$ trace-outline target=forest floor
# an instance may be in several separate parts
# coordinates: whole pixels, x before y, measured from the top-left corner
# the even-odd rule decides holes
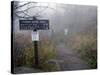
[[[90,69],[90,68],[86,61],[83,60],[78,53],[77,53],[70,48],[65,45],[67,44],[61,43],[60,43],[57,45],[56,46],[57,60],[60,60],[60,62],[58,62],[58,63],[60,67],[61,72],[62,71],[67,70],[79,70]]]
[[[57,63],[56,65],[58,66],[58,70],[56,71],[62,71],[77,70],[81,70],[90,69],[90,68],[86,61],[83,60],[78,53],[77,53],[73,50],[71,48],[67,47],[65,43],[60,43],[56,45],[56,50],[55,48],[56,52],[56,59],[51,59],[52,62]],[[42,72],[44,71],[34,68],[30,68],[23,66],[22,67],[18,67],[14,69],[14,72],[17,73],[31,73]]]

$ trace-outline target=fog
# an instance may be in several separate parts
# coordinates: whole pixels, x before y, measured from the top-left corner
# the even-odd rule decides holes
[[[41,64],[41,68],[45,71],[57,71],[53,69],[55,67],[53,66],[52,66],[48,63],[47,62],[51,60],[57,61],[58,64],[59,67],[60,65],[60,70],[76,70],[94,68],[92,69],[97,68],[97,6],[79,5],[63,4],[51,3],[47,3],[29,2],[22,2],[14,1],[13,20],[13,45],[14,55],[13,53],[14,61],[14,67],[27,66],[25,65],[31,66],[36,65],[33,63],[33,59],[35,59],[35,54],[34,54],[36,50],[39,51],[39,57],[41,58],[40,62]],[[37,32],[33,32],[32,30],[20,30],[19,20],[49,20],[49,29],[47,30],[37,30]],[[20,67],[23,69],[21,70],[15,69],[17,73],[19,71],[26,72],[23,67]],[[36,45],[35,45],[34,38],[37,43],[38,49],[35,50]],[[62,61],[64,62],[58,62],[59,61],[63,60]],[[36,36],[34,35],[39,34]],[[88,65],[85,64],[87,63]]]
[[[31,17],[38,16],[35,18],[42,20],[42,19],[46,19],[49,20],[50,29],[48,30],[39,30],[41,36],[42,33],[43,37],[45,35],[51,35],[52,33],[52,32],[65,34],[66,30],[65,32],[66,28],[68,30],[67,33],[67,34],[80,32],[85,30],[85,29],[96,25],[97,23],[97,7],[95,6],[78,5],[63,4],[49,3],[48,3],[30,3],[22,7],[20,7],[14,10],[14,13],[18,14],[16,15],[18,16],[14,15],[14,29],[15,33],[23,33],[27,34],[28,32],[28,34],[32,31],[26,30],[28,31],[23,30],[19,30],[19,20],[22,19],[27,19],[25,18],[21,18],[17,16],[30,17]],[[20,6],[21,5],[25,3],[15,2],[16,7]],[[25,11],[25,12],[24,13],[21,11]],[[28,10],[26,11],[24,10]],[[32,18],[28,18],[30,19]]]

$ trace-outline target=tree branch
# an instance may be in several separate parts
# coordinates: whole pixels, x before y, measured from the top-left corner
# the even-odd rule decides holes
[[[32,6],[24,10],[17,11],[19,10],[16,10],[22,7],[31,3],[36,3],[34,2],[29,2],[27,3],[26,3],[22,5],[15,7],[15,15],[20,18],[29,18],[30,17],[31,18],[31,16],[25,12],[27,12],[27,11],[33,8],[40,7],[40,8],[44,8],[44,9],[38,12],[34,15],[32,17],[34,16],[36,17],[40,17],[40,13],[41,13],[47,9],[48,8],[53,9],[51,10],[56,10],[54,8],[47,6],[49,5],[45,6]],[[23,13],[25,16],[19,16],[18,13]],[[29,17],[25,17],[26,15],[27,16]],[[46,9],[45,10],[45,8],[46,8]],[[35,16],[35,15],[36,15],[36,16]]]
[[[27,3],[26,3],[22,5],[15,7],[15,9],[17,9],[24,6],[29,4],[32,3],[37,3],[35,2],[29,2]]]
[[[20,10],[23,11],[28,11],[30,9],[38,7],[45,8],[49,8],[55,10],[55,9],[48,6],[33,6],[31,7],[30,7],[24,10]],[[19,12],[21,11],[16,11]]]

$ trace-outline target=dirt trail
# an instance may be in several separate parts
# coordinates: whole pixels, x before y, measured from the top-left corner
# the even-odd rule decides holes
[[[69,48],[63,43],[61,43],[57,45],[56,48],[57,56],[57,60],[59,60],[63,62],[58,62],[60,66],[60,70],[76,70],[89,69],[90,68],[85,61],[81,59],[79,55]]]
[[[84,62],[84,60],[80,58],[80,56],[68,47],[65,45],[67,44],[61,43],[57,45],[56,46],[57,59],[53,59],[49,61],[51,61],[55,63],[56,63],[57,67],[58,67],[58,71],[62,71],[75,70],[79,70],[90,69],[90,68],[86,62],[85,60]],[[24,66],[22,67],[18,67],[14,69],[15,73],[31,73],[40,72],[44,72],[38,69],[25,67]]]

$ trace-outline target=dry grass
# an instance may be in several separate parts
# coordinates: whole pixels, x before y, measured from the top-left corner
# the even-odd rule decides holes
[[[17,34],[17,37],[19,38],[15,38],[14,43],[15,44],[14,49],[14,59],[17,59],[14,61],[15,65],[16,66],[27,66],[31,67],[34,66],[34,42],[30,42],[30,37],[24,36],[24,37]],[[50,40],[48,39],[46,40],[42,40],[38,42],[39,46],[38,44],[39,54],[39,60],[40,58],[39,62],[40,60],[39,68],[45,71],[51,71],[56,69],[55,65],[50,65],[46,62],[50,59],[54,59],[55,57],[55,51],[54,46]]]
[[[72,43],[70,43],[73,50],[74,50],[80,54],[83,59],[87,61],[91,68],[97,68],[97,38],[95,36],[91,35],[83,35],[77,34],[79,35],[72,36],[74,37],[70,39],[70,42]]]

